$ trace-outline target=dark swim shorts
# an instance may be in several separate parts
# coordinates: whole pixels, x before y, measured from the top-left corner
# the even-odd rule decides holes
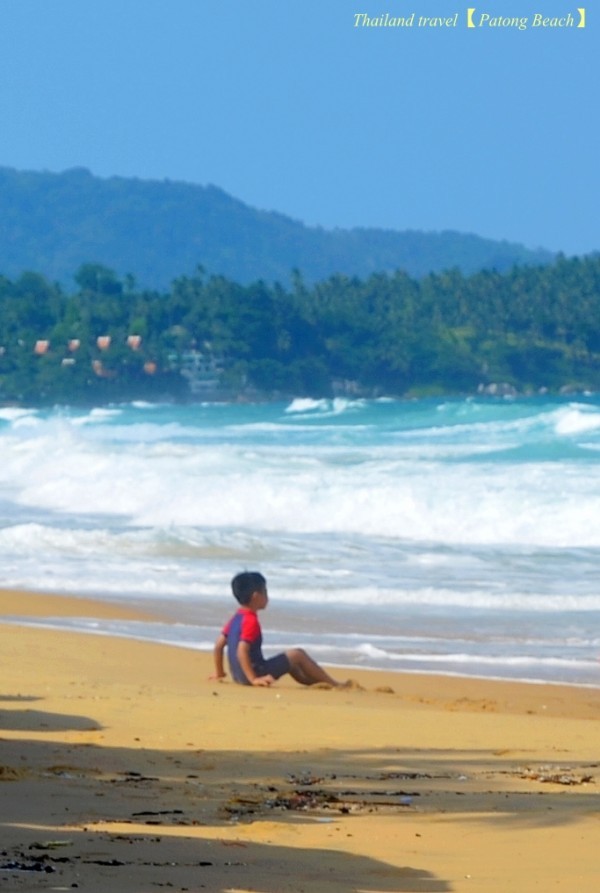
[[[274,679],[278,679],[290,671],[290,664],[288,656],[284,653],[280,653],[273,657],[265,660],[259,667],[254,667],[258,675],[271,675]]]

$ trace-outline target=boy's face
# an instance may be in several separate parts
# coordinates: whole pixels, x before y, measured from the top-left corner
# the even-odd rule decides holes
[[[257,611],[266,608],[268,601],[268,593],[266,588],[263,590],[255,590],[252,595],[251,603],[250,604],[253,610]]]

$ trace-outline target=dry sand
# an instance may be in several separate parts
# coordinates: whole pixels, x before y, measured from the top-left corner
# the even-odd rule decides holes
[[[597,893],[600,883],[600,690],[352,671],[357,686],[347,690],[306,689],[284,679],[271,688],[255,689],[210,681],[211,655],[185,649],[1,623],[17,615],[131,616],[131,612],[85,600],[0,592],[0,891],[47,890],[148,893],[156,890],[279,893],[400,893],[406,891],[460,891]]]

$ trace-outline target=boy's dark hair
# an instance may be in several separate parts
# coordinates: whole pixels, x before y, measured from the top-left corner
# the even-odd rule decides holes
[[[237,601],[242,605],[247,605],[250,601],[252,594],[256,591],[264,592],[266,589],[266,580],[262,574],[258,572],[249,572],[245,571],[238,574],[232,579],[231,584],[233,594]]]

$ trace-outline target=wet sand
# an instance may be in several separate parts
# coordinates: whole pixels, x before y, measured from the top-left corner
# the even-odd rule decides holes
[[[192,891],[283,893],[375,893],[403,891],[556,891],[594,893],[598,889],[600,834],[600,689],[520,684],[433,676],[350,671],[355,685],[346,690],[307,689],[285,680],[268,689],[251,689],[209,680],[211,656],[202,652],[107,637],[34,628],[2,622],[16,616],[136,617],[133,611],[82,599],[0,592],[0,639],[2,670],[0,694],[0,890],[152,891],[161,888]]]

